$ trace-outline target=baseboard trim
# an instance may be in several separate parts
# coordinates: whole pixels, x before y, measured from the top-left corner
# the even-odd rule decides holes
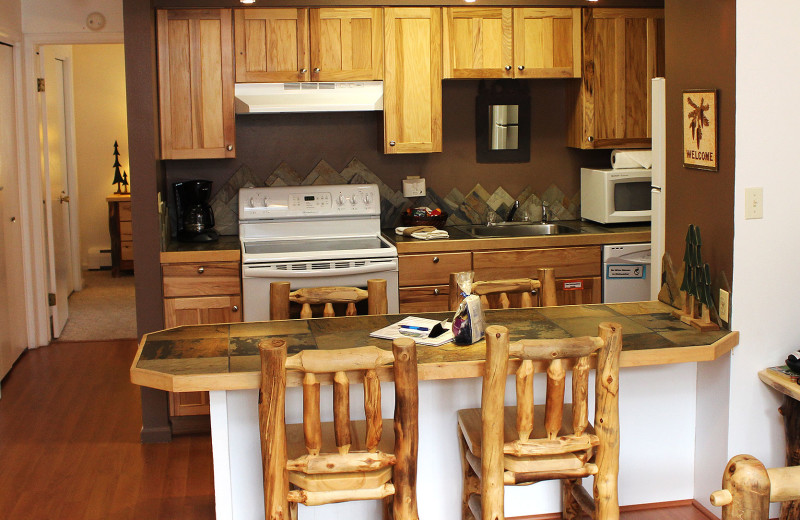
[[[719,517],[716,516],[696,500],[692,499],[651,503],[626,505],[620,507],[620,512],[628,512],[649,510],[674,507],[687,506],[692,506],[705,516],[711,520],[719,520]],[[509,518],[508,520],[561,520],[561,513],[549,513],[545,514],[533,515]]]

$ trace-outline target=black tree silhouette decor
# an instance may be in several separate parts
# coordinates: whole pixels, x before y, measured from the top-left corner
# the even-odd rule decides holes
[[[120,165],[119,158],[118,143],[115,139],[114,146],[114,152],[115,160],[113,165],[114,169],[114,178],[112,184],[117,184],[117,189],[116,194],[122,194],[122,184],[128,185],[126,181],[123,177],[120,171],[121,163]]]

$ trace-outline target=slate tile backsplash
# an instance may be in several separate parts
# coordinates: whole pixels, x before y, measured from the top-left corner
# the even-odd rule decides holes
[[[403,197],[402,192],[391,188],[357,158],[353,158],[340,173],[322,159],[310,172],[303,174],[296,171],[284,161],[271,173],[263,184],[259,180],[245,164],[220,188],[211,201],[218,232],[223,235],[238,235],[238,192],[240,188],[263,185],[270,186],[354,184],[370,183],[378,185],[381,198],[381,228],[391,228],[400,225],[400,216],[405,209],[413,205],[439,208],[449,213],[448,224],[453,225],[486,223],[491,211],[501,220],[505,220],[514,202],[518,200],[520,205],[513,220],[524,220],[539,221],[542,214],[542,203],[547,204],[549,216],[554,220],[574,220],[579,218],[580,193],[568,197],[555,185],[551,185],[543,194],[535,194],[529,186],[515,196],[500,186],[491,194],[478,183],[465,195],[454,188],[443,198],[429,188],[425,196],[412,200]]]

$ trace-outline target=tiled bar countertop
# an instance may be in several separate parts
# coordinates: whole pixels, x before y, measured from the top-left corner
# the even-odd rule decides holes
[[[258,389],[260,364],[257,346],[260,340],[274,337],[287,338],[290,354],[306,349],[332,349],[371,345],[390,350],[390,341],[369,337],[370,332],[400,320],[408,314],[398,314],[210,325],[184,326],[148,334],[143,337],[131,369],[132,383],[157,389],[180,392],[190,391]],[[487,324],[505,325],[510,329],[512,341],[525,338],[559,338],[597,334],[599,322],[610,321],[621,323],[623,335],[622,367],[641,366],[714,360],[732,349],[738,342],[738,331],[700,332],[670,315],[673,308],[659,301],[645,302],[566,306],[526,309],[489,310],[485,313]],[[478,377],[482,374],[486,344],[481,341],[469,346],[446,345],[435,347],[417,345],[420,380]],[[440,320],[453,317],[450,311],[415,315]],[[300,378],[290,373],[286,383],[292,387],[301,384]],[[385,369],[378,375],[383,379],[390,379],[391,370]],[[516,363],[510,363],[510,370],[516,370]]]

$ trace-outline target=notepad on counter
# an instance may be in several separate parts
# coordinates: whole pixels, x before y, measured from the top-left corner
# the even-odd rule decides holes
[[[404,337],[408,337],[414,340],[418,344],[432,346],[439,346],[453,341],[454,337],[449,325],[445,326],[445,332],[437,337],[429,337],[431,330],[441,322],[437,320],[409,316],[393,324],[375,331],[370,334],[371,337],[392,340]]]

